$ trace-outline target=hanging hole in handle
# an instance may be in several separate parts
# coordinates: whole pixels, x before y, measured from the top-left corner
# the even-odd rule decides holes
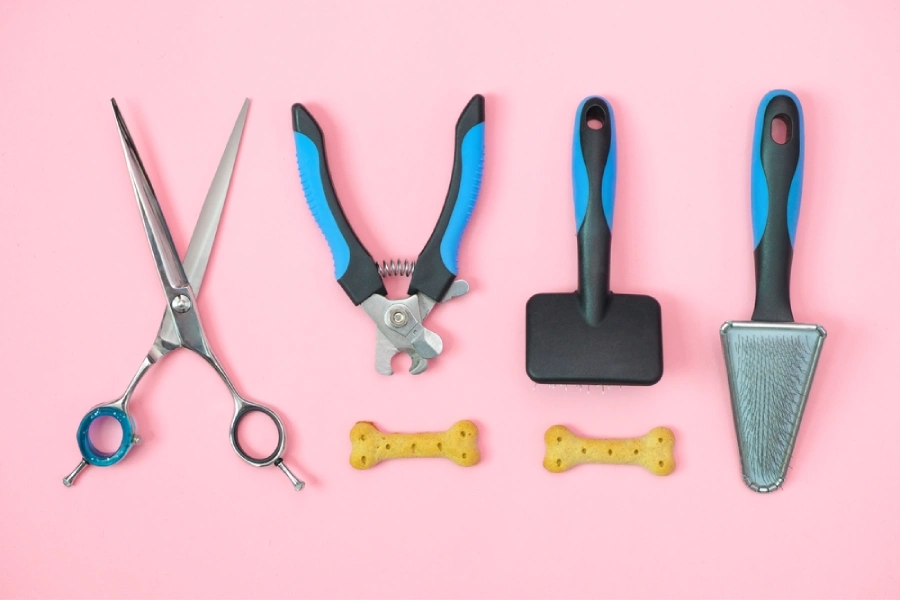
[[[273,463],[283,453],[284,443],[284,432],[283,427],[275,414],[266,408],[255,405],[245,405],[239,411],[234,420],[231,435],[234,448],[242,459],[255,466],[265,466]],[[258,457],[265,452],[265,449],[275,447],[271,454],[262,458]]]
[[[603,128],[605,124],[606,118],[605,112],[602,107],[598,105],[595,105],[588,108],[585,117],[588,128],[595,130],[599,130]]]
[[[781,145],[787,144],[791,139],[792,135],[792,125],[790,117],[783,114],[779,114],[774,117],[771,123],[770,134],[773,141],[778,144]]]

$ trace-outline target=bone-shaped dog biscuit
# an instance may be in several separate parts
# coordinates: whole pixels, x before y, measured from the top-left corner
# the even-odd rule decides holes
[[[440,457],[447,458],[459,465],[468,467],[477,464],[481,458],[477,443],[478,429],[472,421],[464,420],[456,423],[447,431],[443,432],[409,433],[386,433],[379,431],[372,422],[357,422],[350,431],[352,445],[350,464],[357,469],[368,469],[385,460],[400,458],[427,458]]]
[[[664,476],[673,472],[675,465],[673,450],[675,439],[673,432],[666,427],[657,427],[642,437],[629,439],[596,439],[580,438],[563,425],[557,425],[548,429],[545,435],[546,451],[543,466],[549,471],[556,473],[562,472],[583,463],[618,464],[634,464],[642,466],[654,474]]]

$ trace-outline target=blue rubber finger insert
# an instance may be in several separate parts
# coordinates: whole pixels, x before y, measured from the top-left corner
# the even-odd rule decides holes
[[[104,406],[93,409],[85,415],[78,428],[76,436],[80,451],[85,461],[94,466],[111,466],[123,459],[133,445],[134,437],[134,423],[130,416],[121,409],[110,406]],[[105,416],[115,419],[119,424],[122,430],[122,439],[117,450],[111,453],[102,452],[95,447],[90,438],[90,428],[94,421]]]

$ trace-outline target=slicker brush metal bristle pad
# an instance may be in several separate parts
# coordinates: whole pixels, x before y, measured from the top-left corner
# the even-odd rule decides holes
[[[784,481],[826,333],[821,326],[789,323],[728,322],[721,329],[721,334],[744,481],[754,491],[766,493],[779,488]]]

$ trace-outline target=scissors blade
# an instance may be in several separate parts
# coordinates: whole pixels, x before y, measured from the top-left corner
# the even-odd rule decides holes
[[[189,288],[188,281],[154,191],[129,131],[114,99],[111,99],[127,166],[148,240],[168,302],[172,299],[175,290]]]
[[[214,242],[229,188],[246,119],[250,100],[245,99],[228,141],[203,205],[192,235],[183,264],[186,273],[195,295],[199,293]]]
[[[183,265],[196,298],[199,293],[217,231],[232,175],[249,106],[249,99],[246,99],[229,138],[224,152],[196,223]],[[171,313],[166,309],[159,329],[153,351],[161,356],[181,344]]]

